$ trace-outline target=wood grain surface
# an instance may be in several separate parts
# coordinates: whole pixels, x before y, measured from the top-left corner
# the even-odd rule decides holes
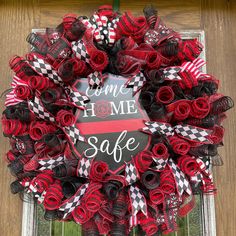
[[[120,5],[121,12],[129,10],[135,14],[141,14],[144,6],[151,3],[158,7],[160,15],[168,25],[177,29],[203,29],[206,33],[207,57],[207,65],[208,73],[214,74],[221,82],[221,89],[222,93],[227,94],[236,100],[236,68],[235,64],[236,56],[236,0],[164,0],[131,0],[127,1],[121,0]],[[0,93],[9,88],[12,75],[8,67],[8,61],[13,54],[24,55],[27,51],[28,47],[25,41],[26,37],[32,28],[42,28],[48,26],[54,26],[60,23],[63,14],[72,12],[82,15],[87,15],[92,13],[99,5],[103,4],[112,3],[112,0],[104,0],[100,1],[92,0],[15,0],[0,0],[0,50],[1,54],[0,59]],[[224,161],[224,166],[215,168],[214,171],[218,193],[216,197],[217,231],[217,236],[232,236],[236,235],[236,189],[235,184],[236,178],[236,159],[234,155],[236,150],[235,139],[236,141],[236,115],[235,110],[231,110],[228,114],[228,119],[224,124],[226,131],[224,140],[225,146],[219,149]],[[0,166],[0,235],[7,236],[20,236],[21,232],[21,219],[22,203],[18,196],[10,195],[9,185],[13,178],[11,177],[4,161],[4,155],[9,148],[8,141],[0,134],[0,156],[1,154]],[[0,110],[3,111],[3,105],[4,101],[0,100]]]

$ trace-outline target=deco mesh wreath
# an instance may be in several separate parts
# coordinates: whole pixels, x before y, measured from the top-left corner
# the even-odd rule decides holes
[[[138,224],[147,235],[157,235],[161,232],[167,233],[177,230],[176,218],[186,215],[194,206],[194,193],[215,194],[215,189],[209,168],[211,160],[217,163],[217,148],[222,145],[224,130],[221,124],[226,116],[224,112],[233,106],[232,98],[217,93],[218,81],[214,77],[201,71],[204,61],[198,57],[204,47],[195,39],[182,40],[178,33],[167,27],[157,15],[157,11],[151,6],[144,8],[144,16],[135,17],[128,13],[121,15],[113,11],[112,6],[101,6],[90,18],[69,14],[63,17],[63,22],[55,29],[47,28],[45,33],[31,33],[26,39],[32,46],[32,51],[24,57],[14,56],[10,61],[10,67],[15,73],[11,85],[12,89],[6,96],[5,109],[2,116],[3,134],[10,139],[11,150],[6,154],[9,170],[17,178],[11,185],[11,191],[15,193],[24,192],[31,193],[45,209],[45,218],[49,220],[74,221],[82,225],[86,235],[108,234],[113,235],[125,235]],[[125,81],[122,87],[130,90],[144,109],[149,118],[142,123],[142,129],[137,131],[151,140],[148,148],[144,148],[134,155],[127,156],[119,172],[111,173],[109,164],[104,160],[89,158],[74,147],[87,141],[78,126],[78,114],[86,111],[90,98],[79,90],[80,84],[84,84],[93,91],[102,89],[105,81],[109,81],[111,74],[121,76]],[[112,108],[108,101],[99,101],[94,110],[94,114],[101,119],[110,115]],[[119,126],[125,125],[121,120]]]

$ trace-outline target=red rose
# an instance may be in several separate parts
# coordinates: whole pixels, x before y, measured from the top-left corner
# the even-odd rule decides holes
[[[65,30],[69,30],[67,29],[71,28],[72,25],[75,20],[76,22],[77,16],[78,15],[71,13],[64,15],[63,20],[63,26]]]
[[[96,71],[103,71],[106,67],[108,64],[108,57],[106,53],[100,50],[91,50],[90,55],[90,64],[92,68]]]
[[[79,206],[75,208],[72,212],[73,217],[76,223],[83,224],[87,222],[94,214],[95,213],[93,213],[86,208],[87,207],[83,205],[79,205]]]
[[[99,233],[102,235],[108,235],[109,231],[110,233],[111,228],[110,223],[106,218],[102,218],[100,221],[96,221],[95,219],[95,221],[99,230]]]
[[[222,141],[224,134],[224,128],[221,126],[215,125],[212,129],[213,133],[212,131],[212,134],[210,134],[210,138],[213,142],[215,144],[219,144],[221,141],[222,143]]]
[[[90,178],[94,180],[95,181],[102,181],[107,173],[109,169],[107,163],[100,161],[96,161],[95,163],[94,161],[91,167],[90,174]]]
[[[40,76],[31,76],[29,79],[28,84],[30,88],[35,90],[36,89],[40,91],[46,90],[48,88],[53,86],[53,84],[48,80],[50,79]]]
[[[184,101],[182,101],[178,103],[177,104],[174,111],[174,119],[175,119],[179,121],[186,120],[184,119],[188,118],[191,111],[191,108],[188,102]]]
[[[44,205],[45,209],[52,210],[54,210],[58,209],[62,201],[63,196],[62,189],[61,184],[60,186],[60,181],[56,181],[55,183],[50,186],[46,193],[44,201]]]
[[[168,103],[172,102],[175,96],[175,95],[171,87],[169,86],[164,86],[160,88],[156,94],[156,101],[164,104],[168,104]]]
[[[190,176],[194,176],[199,170],[199,166],[195,159],[190,156],[186,155],[185,156],[181,156],[178,160],[178,164],[181,170],[186,174]]]
[[[161,59],[159,53],[158,53],[154,51],[155,52],[150,52],[147,57],[147,66],[151,69],[155,69],[153,68],[158,69],[160,67],[161,63]]]
[[[85,203],[86,209],[88,209],[88,211],[95,212],[96,212],[100,209],[103,197],[103,195],[98,191],[100,190],[97,190],[95,191],[89,195],[90,196],[86,198]]]
[[[117,61],[116,66],[117,64],[117,69],[121,75],[128,76],[137,74],[140,70],[140,64],[136,59],[129,57],[131,56],[126,56],[119,52],[117,56]]]
[[[146,218],[145,216],[140,219],[140,224],[144,232],[145,231],[147,235],[147,236],[151,236],[155,234],[158,230],[158,228],[156,220],[150,217]]]
[[[192,102],[192,107],[191,114],[192,116],[199,119],[203,118],[207,116],[210,110],[210,104],[208,98],[202,97],[200,97],[196,99]]]
[[[17,85],[14,90],[14,92],[17,98],[25,100],[26,99],[31,97],[31,91],[28,86],[24,85]]]
[[[55,132],[56,128],[54,125],[46,123],[47,122],[41,121],[37,121],[35,122],[31,122],[30,126],[30,130],[29,133],[30,137],[34,140],[39,140],[46,134],[50,133]]]
[[[12,150],[10,150],[6,153],[5,158],[5,160],[9,163],[15,160],[16,160],[17,156],[18,155],[14,154]]]
[[[153,203],[157,205],[162,203],[164,200],[164,195],[163,191],[159,188],[155,188],[157,189],[150,190],[149,195],[150,199]]]
[[[187,154],[190,149],[190,144],[186,141],[176,136],[173,136],[169,138],[171,146],[172,146],[174,152],[178,154],[183,155]]]
[[[98,10],[98,14],[101,18],[101,16],[105,16],[109,18],[113,18],[116,14],[116,13],[117,12],[113,11],[113,7],[110,5],[103,5],[99,7]]]
[[[165,171],[161,172],[160,179],[161,180],[160,183],[161,190],[165,193],[168,194],[174,193],[176,188],[175,180],[173,176],[172,171],[168,170],[163,170]]]
[[[168,150],[166,146],[164,145],[166,144],[160,143],[156,144],[155,144],[152,149],[152,152],[154,156],[158,158],[167,159],[169,156]]]
[[[153,161],[152,156],[153,156],[152,152],[148,151],[149,150],[145,150],[141,152],[135,157],[135,163],[138,170],[138,171],[143,173],[143,172],[147,171],[150,166],[151,165]]]
[[[70,126],[74,124],[75,122],[75,117],[71,111],[64,110],[60,110],[57,114],[56,119],[56,121],[62,125],[63,126]]]
[[[52,183],[53,185],[54,180],[52,176],[52,175],[51,171],[44,171],[44,173],[42,173],[38,174],[35,178],[31,183],[34,187],[35,185],[37,189],[41,194],[44,190],[47,190]]]
[[[94,112],[96,116],[97,117],[101,118],[105,118],[109,116],[112,112],[111,104],[107,101],[103,100],[99,101],[97,101],[94,106]]]
[[[86,65],[85,61],[84,61],[74,58],[73,62],[74,64],[73,63],[74,68],[72,69],[74,69],[74,73],[77,75],[83,75],[85,74],[87,69],[87,65]]]
[[[74,79],[73,66],[73,59],[68,59],[70,60],[63,61],[62,65],[61,63],[58,69],[58,73],[61,78],[62,78],[63,82],[68,83]]]
[[[34,151],[35,149],[36,154],[38,154],[38,155],[44,152],[45,153],[47,151],[48,147],[45,142],[35,142],[34,147]],[[45,155],[47,154],[43,154],[43,156]]]
[[[20,122],[19,120],[10,120],[3,118],[2,119],[2,125],[3,133],[7,135],[13,135],[18,136],[16,135],[21,135],[25,134],[28,129],[28,125],[25,123]]]

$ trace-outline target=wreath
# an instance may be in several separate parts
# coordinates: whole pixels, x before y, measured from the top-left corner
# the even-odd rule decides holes
[[[160,232],[167,233],[177,230],[177,217],[183,217],[194,208],[194,194],[212,194],[216,193],[209,164],[221,164],[217,149],[222,143],[224,130],[221,124],[226,117],[225,112],[234,106],[232,99],[217,92],[219,81],[212,76],[203,72],[201,68],[205,63],[199,56],[204,46],[196,39],[182,39],[180,35],[163,23],[153,6],[144,7],[144,16],[136,17],[129,13],[120,14],[114,11],[110,5],[100,7],[90,18],[69,14],[63,16],[63,22],[54,29],[48,27],[44,33],[30,33],[27,39],[33,49],[25,57],[15,56],[8,62],[14,73],[11,89],[6,96],[5,109],[2,115],[2,126],[4,135],[10,139],[11,148],[5,156],[11,173],[17,179],[10,185],[12,193],[31,193],[38,203],[45,207],[45,220],[73,221],[82,225],[86,235],[108,234],[113,235],[127,235],[133,227],[139,225],[147,235],[159,235]],[[111,171],[112,167],[105,159],[97,159],[96,155],[90,158],[79,148],[88,142],[80,128],[85,124],[78,118],[78,114],[87,114],[90,98],[86,93],[79,91],[82,85],[94,92],[102,93],[104,84],[113,80],[118,82],[137,99],[134,105],[125,100],[131,110],[138,104],[147,115],[140,128],[136,130],[143,141],[147,136],[149,146],[131,155],[124,154],[125,158],[118,171]],[[94,106],[94,116],[100,119],[107,119],[113,112],[111,104],[105,100],[99,100]],[[101,132],[108,127],[103,123],[99,126],[87,125],[91,132],[97,131]],[[126,123],[119,120],[115,127],[131,129],[135,122]],[[105,150],[109,138],[102,145]],[[114,129],[112,122],[109,129]]]

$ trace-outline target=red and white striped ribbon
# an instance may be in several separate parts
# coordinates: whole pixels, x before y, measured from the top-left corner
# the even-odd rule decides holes
[[[16,76],[14,76],[12,81],[11,86],[13,90],[6,95],[5,107],[6,106],[10,106],[15,105],[19,103],[25,101],[16,97],[14,89],[15,89],[17,85],[23,85],[28,87],[28,84],[27,83]]]
[[[204,76],[208,77],[210,76],[206,74],[199,70],[202,66],[206,64],[206,63],[203,59],[199,58],[196,59],[192,62],[184,62],[181,67],[181,72],[186,71],[191,73],[197,78],[198,78],[204,75]]]

